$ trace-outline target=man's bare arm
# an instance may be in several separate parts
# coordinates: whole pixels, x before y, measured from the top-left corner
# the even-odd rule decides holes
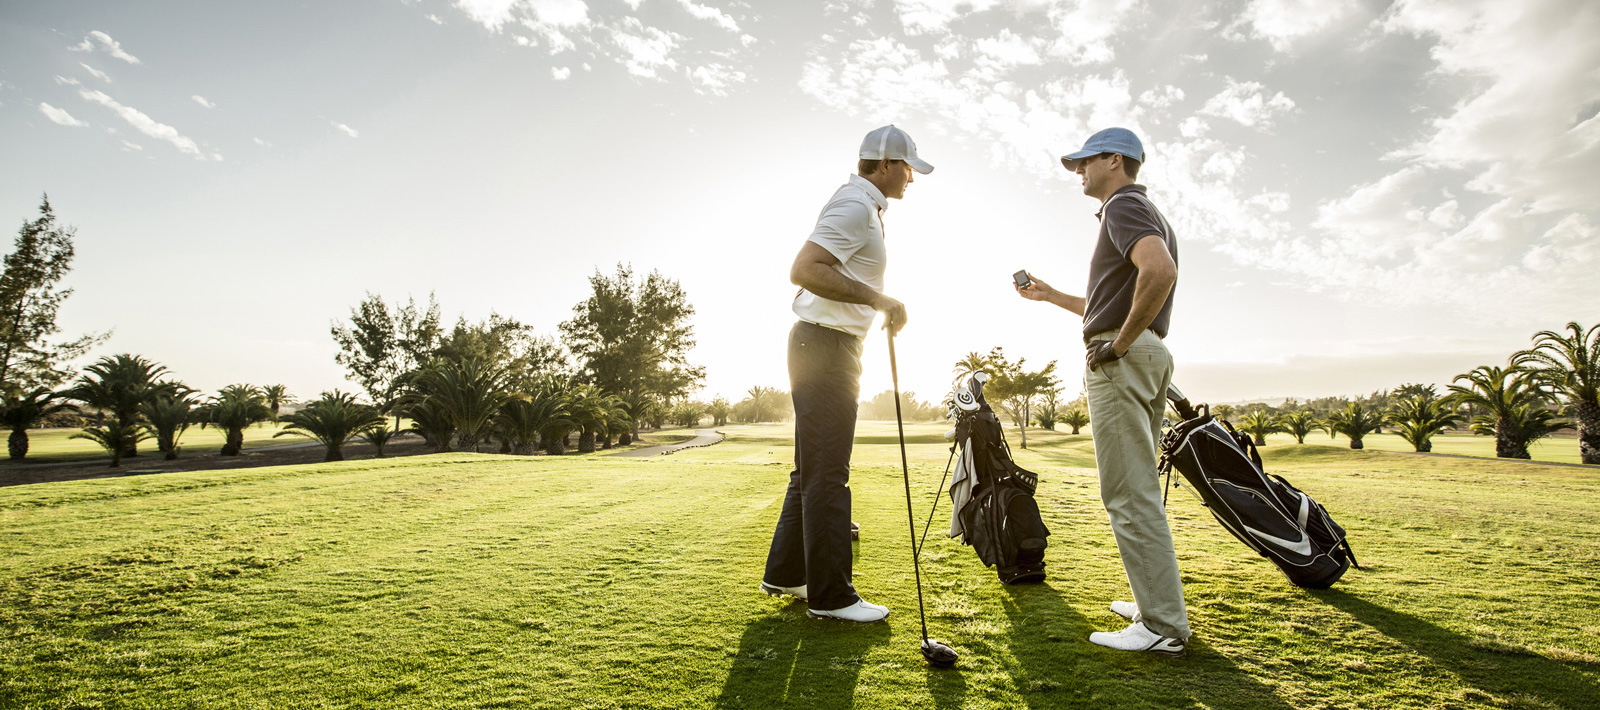
[[[808,241],[802,247],[791,268],[791,282],[815,294],[834,301],[866,305],[886,314],[886,327],[892,324],[897,333],[906,323],[906,313],[904,305],[862,283],[846,277],[832,267],[839,265],[839,260],[819,244]]]
[[[1164,239],[1159,234],[1151,233],[1140,238],[1130,251],[1129,258],[1138,270],[1130,313],[1125,320],[1113,345],[1119,356],[1125,354],[1132,343],[1154,320],[1164,305],[1175,283],[1177,275],[1177,265],[1173,260]]]
[[[1082,297],[1062,293],[1030,274],[1031,284],[1026,288],[1017,288],[1019,295],[1030,300],[1048,302],[1070,311],[1080,316],[1084,315],[1086,300]]]

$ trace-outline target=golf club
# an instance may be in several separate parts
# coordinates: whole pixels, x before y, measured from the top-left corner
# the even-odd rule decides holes
[[[912,549],[922,635],[921,652],[928,664],[937,668],[952,668],[958,659],[958,654],[947,645],[928,637],[924,605],[920,582],[919,547],[909,484],[909,470],[905,446],[903,422],[898,385],[897,368],[894,345],[894,328],[892,322],[887,329],[892,381],[907,506],[909,530]]]

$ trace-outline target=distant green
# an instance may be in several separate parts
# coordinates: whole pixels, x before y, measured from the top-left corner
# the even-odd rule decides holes
[[[967,549],[938,534],[949,520],[943,503],[923,561],[932,632],[963,654],[957,671],[929,671],[916,653],[917,625],[900,470],[892,425],[864,423],[852,471],[853,517],[863,525],[854,581],[864,597],[892,608],[888,623],[861,626],[805,619],[802,607],[755,591],[792,457],[788,426],[734,427],[725,443],[662,457],[444,455],[40,484],[0,489],[0,707],[9,708],[1028,708],[1600,708],[1600,470],[1508,461],[1409,456],[1317,444],[1266,447],[1268,465],[1323,501],[1345,527],[1364,566],[1328,592],[1301,591],[1222,531],[1188,490],[1172,491],[1170,510],[1195,633],[1187,659],[1152,658],[1088,645],[1089,632],[1122,626],[1105,605],[1128,596],[1098,496],[1090,437],[1033,431],[1018,463],[1042,474],[1040,502],[1052,531],[1048,584],[1007,589]],[[939,425],[909,429],[919,524],[948,456]]]

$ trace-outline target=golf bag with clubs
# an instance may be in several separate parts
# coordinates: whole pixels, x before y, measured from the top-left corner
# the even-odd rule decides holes
[[[1012,460],[999,420],[982,395],[987,375],[979,371],[954,392],[951,410],[955,425],[946,438],[953,438],[957,463],[949,491],[953,507],[950,536],[972,546],[984,565],[997,567],[998,577],[1005,585],[1041,581],[1046,577],[1044,555],[1049,534],[1033,496],[1038,483],[1038,475],[1020,468]]]
[[[1265,474],[1260,455],[1249,435],[1235,430],[1230,424],[1211,415],[1206,404],[1198,412],[1175,386],[1166,395],[1183,421],[1170,426],[1160,444],[1160,470],[1169,480],[1174,467],[1189,483],[1215,518],[1244,544],[1275,563],[1291,583],[1303,588],[1324,589],[1337,582],[1356,561],[1343,528],[1332,519],[1322,505],[1278,476]]]

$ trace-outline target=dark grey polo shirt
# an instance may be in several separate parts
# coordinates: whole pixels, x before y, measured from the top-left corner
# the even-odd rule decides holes
[[[1097,333],[1121,328],[1131,310],[1138,270],[1129,258],[1133,246],[1143,236],[1155,234],[1163,238],[1175,264],[1178,259],[1176,241],[1169,224],[1149,199],[1144,185],[1132,184],[1119,189],[1103,206],[1097,216],[1102,222],[1090,267],[1083,330],[1085,338]],[[1160,337],[1166,338],[1176,289],[1175,283],[1162,308],[1149,327]]]

